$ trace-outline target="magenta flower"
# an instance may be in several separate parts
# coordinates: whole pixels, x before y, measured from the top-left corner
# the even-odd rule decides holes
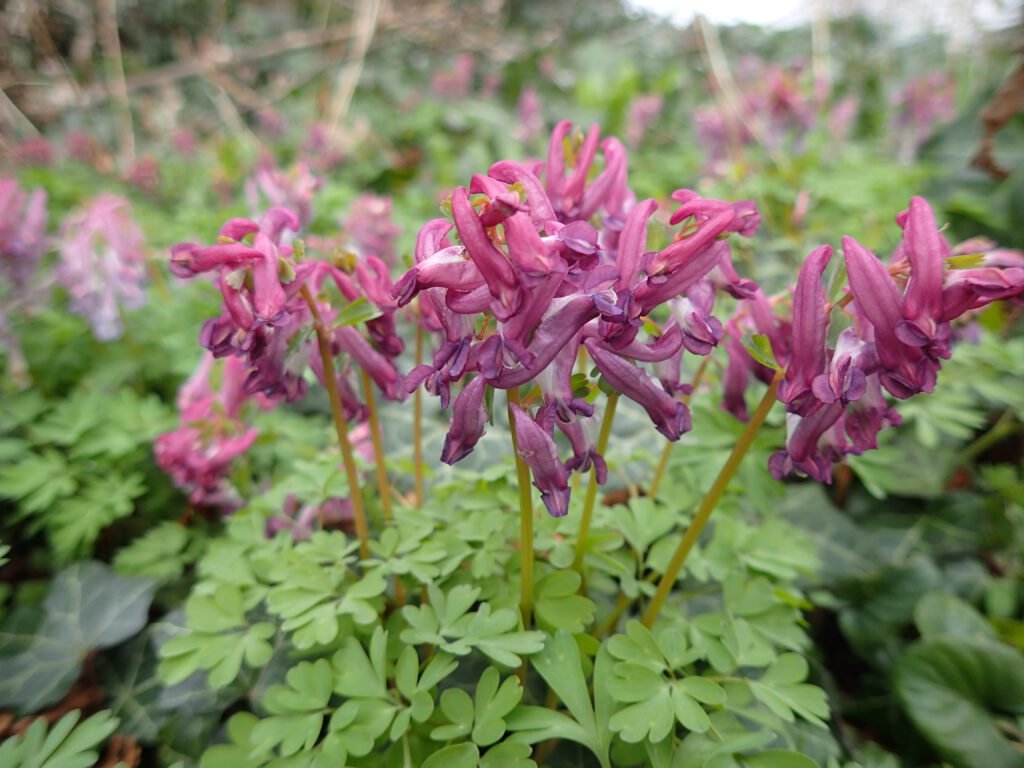
[[[123,198],[111,195],[101,195],[65,219],[61,227],[60,261],[56,269],[56,277],[68,291],[72,311],[87,318],[96,337],[104,341],[118,338],[123,332],[122,309],[139,309],[146,301],[144,286],[146,278],[144,242],[142,233],[132,220],[130,203]]]
[[[247,398],[243,388],[246,371],[242,361],[237,358],[228,358],[223,365],[220,389],[214,390],[210,378],[214,365],[213,356],[206,354],[196,370],[179,392],[180,425],[177,430],[158,436],[153,449],[158,465],[169,474],[176,486],[187,492],[191,503],[220,509],[224,512],[232,512],[242,504],[237,494],[227,481],[232,462],[246,453],[258,436],[258,431],[243,424],[238,417]]]

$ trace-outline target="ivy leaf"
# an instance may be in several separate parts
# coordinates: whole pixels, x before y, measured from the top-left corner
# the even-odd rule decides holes
[[[922,734],[945,759],[954,764],[990,768],[1019,768],[1021,758],[1020,751],[1003,736],[997,724],[997,712],[1024,714],[1024,658],[1011,648],[992,641],[948,636],[915,643],[897,660],[893,670],[894,691],[902,706]]]
[[[592,600],[578,594],[582,582],[580,574],[572,570],[563,570],[550,572],[536,583],[534,610],[539,626],[550,632],[564,630],[574,634],[583,632],[587,626],[593,622],[596,608]]]
[[[918,601],[914,609],[914,621],[923,638],[927,640],[946,635],[979,640],[995,640],[995,632],[985,618],[966,602],[943,592],[934,591],[926,594]]]
[[[0,706],[14,707],[22,711],[34,711],[60,699],[78,676],[82,660],[91,650],[115,646],[135,634],[145,625],[155,586],[151,580],[123,578],[115,575],[100,563],[85,561],[71,566],[55,576],[44,604],[44,617],[36,637],[27,649],[15,655],[0,658]]]
[[[48,729],[44,719],[36,718],[24,733],[8,737],[0,746],[0,764],[6,768],[35,768],[40,765],[49,768],[86,768],[97,763],[99,759],[99,747],[118,726],[118,720],[106,711],[100,712],[79,723],[81,710],[74,710],[64,716]]]

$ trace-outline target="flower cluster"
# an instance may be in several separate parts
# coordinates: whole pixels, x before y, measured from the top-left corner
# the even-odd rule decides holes
[[[924,199],[915,197],[897,220],[904,234],[889,267],[853,238],[843,238],[843,253],[849,281],[848,297],[832,308],[827,302],[821,280],[833,251],[826,245],[811,253],[800,272],[793,300],[789,350],[773,339],[775,355],[788,355],[788,366],[778,394],[789,410],[787,447],[772,458],[771,469],[776,478],[795,471],[822,481],[830,481],[832,463],[847,454],[857,454],[877,446],[877,434],[885,425],[899,423],[898,414],[887,405],[884,392],[900,400],[934,389],[942,360],[950,357],[951,321],[999,299],[1019,299],[1024,293],[1024,258],[1008,252],[983,255],[966,269],[950,268],[951,248],[938,229],[932,209]],[[850,323],[837,334],[834,346],[828,346],[829,326]]]
[[[171,248],[171,269],[178,277],[189,278],[202,273],[214,273],[225,304],[221,315],[204,323],[200,342],[216,357],[241,357],[246,365],[245,391],[293,401],[304,397],[308,387],[305,377],[307,365],[323,383],[324,371],[308,329],[313,322],[313,308],[329,328],[339,313],[329,303],[317,299],[326,280],[330,279],[346,302],[365,297],[379,309],[380,315],[367,323],[369,341],[355,328],[344,324],[331,330],[332,352],[345,352],[370,375],[388,398],[399,399],[404,395],[402,380],[392,360],[404,349],[395,331],[395,303],[390,297],[392,286],[386,265],[373,255],[355,262],[352,275],[333,263],[321,260],[296,261],[294,247],[284,242],[285,231],[296,232],[300,226],[295,214],[283,208],[272,208],[258,222],[235,218],[223,226],[216,244],[209,247],[185,242]],[[348,418],[360,418],[364,409],[346,372],[340,372],[337,383]]]
[[[56,269],[56,277],[69,293],[72,311],[87,318],[97,338],[104,340],[117,339],[123,332],[122,309],[138,309],[145,303],[146,268],[143,233],[131,219],[131,204],[122,197],[106,194],[93,199],[82,209],[68,216],[62,224],[60,242],[60,261]]]
[[[441,342],[431,363],[414,369],[407,378],[410,391],[422,383],[448,407],[451,384],[475,373],[454,401],[452,424],[441,459],[451,464],[468,455],[483,434],[487,418],[484,402],[487,387],[508,390],[536,382],[543,401],[535,414],[514,406],[510,409],[521,455],[529,466],[549,512],[557,517],[568,512],[568,472],[594,469],[603,483],[605,469],[586,428],[594,407],[573,389],[572,370],[583,348],[612,389],[641,404],[663,435],[674,441],[690,428],[689,411],[678,398],[678,356],[683,348],[705,355],[721,336],[721,326],[709,316],[713,291],[703,281],[716,266],[727,284],[733,275],[726,234],[750,235],[759,221],[752,204],[707,200],[684,190],[674,196],[681,205],[670,222],[687,224],[668,247],[653,253],[646,250],[648,222],[658,207],[654,199],[637,202],[627,183],[626,149],[613,137],[602,141],[596,125],[585,135],[572,135],[572,125],[564,121],[554,128],[546,162],[529,165],[504,160],[472,179],[469,188],[456,188],[451,197],[452,220],[437,219],[424,226],[417,239],[414,267],[396,283],[394,294],[402,306],[421,294],[421,312],[440,330]],[[650,341],[639,336],[649,315],[664,303],[681,296],[686,297],[660,335]],[[656,363],[676,359],[676,372],[665,386],[635,363]],[[561,463],[553,437],[555,427],[565,434],[573,448],[573,458]],[[600,173],[591,174],[599,149],[605,163]],[[448,239],[453,223],[460,245]]]
[[[821,100],[804,81],[804,68],[798,64],[788,67],[781,67],[753,57],[746,57],[740,62],[737,81],[742,84],[734,99],[714,105],[701,106],[694,110],[694,121],[697,137],[712,167],[727,158],[730,149],[760,141],[770,149],[779,149],[789,140],[798,152],[807,134],[816,124]]]

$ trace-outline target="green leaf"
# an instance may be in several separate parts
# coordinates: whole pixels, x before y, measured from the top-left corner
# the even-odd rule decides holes
[[[918,602],[914,610],[914,621],[923,638],[927,640],[946,635],[978,640],[995,639],[995,633],[984,617],[971,606],[958,598],[939,591],[926,593]]]
[[[111,647],[134,635],[145,625],[155,586],[151,580],[125,578],[114,575],[103,564],[87,561],[68,567],[54,578],[44,604],[44,618],[35,638],[27,649],[15,655],[0,658],[0,706],[14,707],[21,711],[34,711],[60,699],[77,677],[82,659],[93,649]]]
[[[380,316],[382,312],[364,297],[360,297],[343,306],[332,323],[332,328],[338,328],[363,324]]]
[[[810,722],[824,728],[829,714],[827,698],[823,690],[815,686],[800,682],[806,678],[808,669],[806,659],[796,654],[784,654],[777,659],[762,676],[760,681],[749,681],[750,690],[756,698],[781,719],[791,723],[797,715]]]
[[[671,732],[675,721],[675,714],[669,686],[662,686],[652,697],[621,709],[612,716],[609,722],[609,728],[620,736],[626,743],[637,743],[645,740],[660,741]]]
[[[563,570],[550,572],[536,583],[534,610],[538,625],[549,632],[564,630],[574,634],[583,632],[593,621],[596,608],[591,600],[578,594],[581,583],[581,576],[574,570]]]
[[[81,711],[75,710],[63,716],[48,731],[44,719],[36,719],[23,734],[13,736],[0,743],[0,764],[6,768],[89,768],[99,761],[99,747],[118,726],[118,720],[106,711],[100,712],[79,723]]]
[[[342,647],[332,658],[334,691],[344,696],[349,697],[388,699],[388,690],[381,676],[383,671],[373,664],[360,643],[355,637],[349,637],[343,642]]]
[[[479,768],[537,768],[536,763],[531,758],[532,750],[529,745],[511,741],[507,741],[493,747],[487,751],[479,761]]]
[[[432,644],[455,656],[463,656],[475,649],[485,654],[495,662],[507,667],[515,667],[521,663],[521,656],[535,653],[543,647],[543,633],[517,630],[520,623],[518,611],[506,608],[493,611],[489,603],[483,602],[475,612],[469,612],[479,593],[479,589],[462,585],[454,588],[446,595],[433,584],[428,589],[431,603],[418,606],[405,606],[402,614],[409,626],[401,633],[402,641],[409,644]]]
[[[325,717],[325,711],[331,696],[333,680],[330,663],[325,659],[319,659],[315,662],[303,662],[290,669],[286,675],[287,685],[272,685],[264,695],[264,705],[271,716],[260,720],[253,728],[250,738],[256,752],[267,751],[276,747],[282,756],[293,755],[300,751],[310,751],[316,743],[320,735]]]
[[[474,707],[472,698],[463,690],[459,688],[452,688],[444,691],[440,698],[440,707],[442,712],[448,720],[451,725],[436,727],[431,733],[431,738],[435,740],[450,740],[468,735],[472,729],[474,717]]]
[[[152,578],[162,583],[171,581],[181,575],[186,564],[191,559],[185,550],[189,540],[188,530],[178,522],[168,521],[157,526],[118,551],[113,562],[116,572],[126,576],[142,576]]]
[[[430,755],[422,764],[422,768],[477,768],[479,757],[479,750],[475,744],[469,743],[463,743],[446,747]]]
[[[477,684],[474,706],[474,726],[472,732],[472,740],[482,748],[496,743],[504,735],[507,726],[504,717],[516,707],[523,695],[522,685],[516,677],[508,677],[499,685],[499,671],[493,667],[489,667],[483,674]]]
[[[78,484],[71,469],[61,454],[52,450],[47,450],[41,453],[31,453],[16,464],[7,464],[0,468],[0,497],[4,497],[19,500],[21,509],[28,514],[37,514],[47,511],[57,500],[75,493]]]
[[[769,750],[751,755],[743,755],[740,759],[742,765],[748,768],[818,768],[818,764],[810,758],[797,752],[778,750]]]
[[[112,523],[131,514],[134,509],[134,500],[146,492],[142,476],[137,474],[125,477],[112,473],[100,479],[91,480],[85,483],[75,496],[59,501],[48,514],[46,523],[56,556],[61,561],[67,561],[89,552],[101,532]]]
[[[777,371],[781,370],[781,366],[777,363],[768,337],[764,334],[755,333],[751,335],[750,340],[744,342],[744,347],[754,360],[764,366]]]
[[[579,646],[570,634],[561,631],[548,638],[543,650],[532,658],[535,668],[551,689],[568,709],[572,717],[540,707],[519,707],[508,718],[509,728],[531,743],[552,738],[568,739],[587,747],[598,759],[603,768],[610,767],[608,752],[610,745],[609,730],[603,727],[599,730],[594,704],[591,699],[583,669]],[[611,704],[605,691],[595,690],[599,713],[604,718],[608,717]],[[604,654],[599,653],[595,674],[595,687],[599,671],[602,684],[606,680],[608,663]]]
[[[976,768],[1020,768],[1021,752],[1001,734],[997,723],[1000,713],[1024,714],[1024,656],[1008,647],[991,641],[957,637],[940,637],[915,643],[896,662],[893,672],[894,690],[901,705],[922,734],[943,757],[954,764]]]

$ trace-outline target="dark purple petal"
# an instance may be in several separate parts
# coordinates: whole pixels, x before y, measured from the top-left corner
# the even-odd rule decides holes
[[[542,499],[550,515],[560,517],[567,515],[570,496],[570,490],[568,485],[569,473],[559,459],[556,446],[550,434],[543,430],[529,415],[516,405],[511,404],[509,408],[513,421],[519,455],[529,467],[533,476],[534,484],[541,493]]]
[[[486,386],[484,378],[477,376],[464,387],[456,399],[453,408],[452,422],[444,442],[441,459],[445,463],[451,465],[461,460],[471,452],[479,440],[485,433],[488,416],[484,401]]]
[[[643,369],[631,364],[613,352],[603,348],[596,339],[588,339],[584,343],[596,366],[614,390],[636,402],[644,408],[660,432],[671,441],[675,441],[691,428],[689,411],[684,404],[675,400],[664,391]]]

